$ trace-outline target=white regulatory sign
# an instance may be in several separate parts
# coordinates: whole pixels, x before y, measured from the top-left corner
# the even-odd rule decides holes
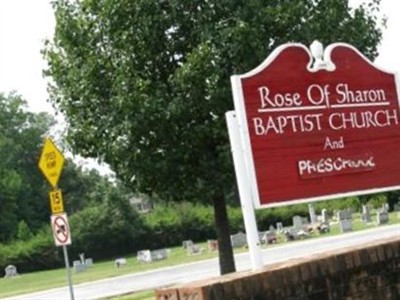
[[[51,218],[51,224],[53,232],[56,247],[57,246],[61,246],[70,245],[71,243],[71,239],[70,230],[66,213],[62,213],[64,214],[52,215]]]

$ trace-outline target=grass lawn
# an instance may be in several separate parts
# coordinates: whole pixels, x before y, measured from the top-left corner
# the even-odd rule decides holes
[[[170,248],[170,253],[168,259],[147,264],[137,262],[135,255],[127,256],[127,265],[119,269],[115,268],[113,260],[100,262],[94,262],[94,265],[83,272],[77,273],[71,269],[73,284],[77,284],[107,278],[150,270],[180,264],[198,261],[217,257],[217,253],[209,253],[205,251],[201,254],[188,256],[185,250],[181,247]],[[59,287],[67,285],[66,272],[65,268],[60,269],[27,273],[15,278],[0,278],[0,299],[11,296]],[[148,291],[117,297],[111,299],[126,300],[141,300],[154,299],[154,291]],[[360,220],[360,214],[353,214],[353,231],[367,229],[376,227],[375,223],[365,224]],[[340,234],[339,224],[332,224],[330,233],[319,235],[312,235],[312,237],[322,237]],[[400,217],[398,212],[393,212],[389,214],[389,224],[393,224],[400,223]],[[278,235],[278,244],[284,243],[284,237],[281,235]],[[235,249],[235,253],[246,251],[246,249]],[[206,243],[199,244],[205,249],[207,249]],[[373,213],[371,213],[372,220],[377,220]],[[262,247],[272,247],[270,245]]]

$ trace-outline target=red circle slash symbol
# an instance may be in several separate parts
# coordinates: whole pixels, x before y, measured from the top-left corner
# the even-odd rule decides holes
[[[62,244],[67,242],[69,237],[69,231],[68,226],[65,219],[60,216],[59,216],[55,218],[53,222],[54,226],[54,230],[56,239]]]

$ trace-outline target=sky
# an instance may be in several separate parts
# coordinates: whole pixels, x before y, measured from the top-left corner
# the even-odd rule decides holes
[[[0,0],[0,92],[7,93],[13,90],[22,95],[25,100],[28,101],[29,109],[35,112],[44,111],[53,112],[51,105],[45,101],[48,97],[46,90],[46,82],[42,75],[45,64],[40,53],[45,38],[51,38],[54,30],[55,22],[52,9],[49,0]]]
[[[0,0],[0,92],[7,93],[15,89],[28,103],[29,109],[34,112],[47,111],[53,113],[54,111],[51,106],[46,100],[48,96],[46,89],[47,84],[42,75],[45,64],[40,53],[45,39],[51,38],[54,30],[55,22],[51,5],[49,0]],[[381,14],[388,18],[387,27],[383,32],[383,39],[379,49],[380,54],[374,63],[386,70],[396,72],[400,75],[400,0],[381,0]],[[357,5],[365,0],[350,0],[350,4]]]

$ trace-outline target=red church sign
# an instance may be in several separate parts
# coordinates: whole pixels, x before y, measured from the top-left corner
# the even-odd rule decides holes
[[[238,116],[246,158],[251,188],[256,207],[270,206],[386,191],[400,188],[400,125],[399,92],[396,82],[396,75],[376,67],[355,48],[347,44],[340,43],[332,44],[323,51],[321,43],[314,42],[309,49],[300,44],[288,44],[280,46],[257,68],[243,75],[235,75],[231,77],[236,112]]]

